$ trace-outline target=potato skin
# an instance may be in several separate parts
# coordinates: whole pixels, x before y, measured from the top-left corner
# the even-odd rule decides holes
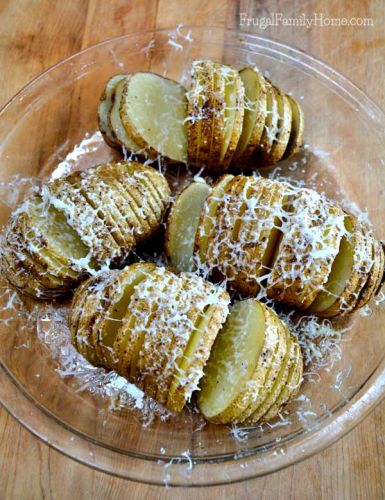
[[[0,250],[2,272],[9,283],[23,293],[37,298],[48,299],[68,294],[83,278],[101,268],[120,266],[137,244],[151,237],[159,228],[170,200],[170,189],[164,176],[154,169],[137,162],[122,162],[98,165],[81,172],[75,172],[42,186],[41,191],[28,199],[14,210],[5,229]],[[42,212],[33,212],[31,207],[37,205],[41,207]],[[61,213],[61,219],[56,223],[53,213]],[[49,225],[56,228],[56,232],[46,233]],[[46,229],[44,220],[48,217],[49,223]],[[58,251],[65,242],[66,250]]]
[[[122,271],[112,270],[106,271],[83,282],[75,293],[69,315],[69,323],[72,342],[82,355],[93,364],[115,370],[122,376],[135,383],[149,395],[173,411],[181,411],[197,385],[210,352],[211,346],[228,313],[229,297],[227,293],[192,273],[176,273],[171,269],[157,267],[150,263],[138,263],[125,267]],[[116,326],[114,337],[109,339],[113,346],[113,354],[106,356],[106,349],[103,344],[105,327],[108,316],[107,311],[111,310],[118,301],[117,282],[122,288],[138,271],[144,274],[130,290],[129,300],[120,322]],[[178,383],[172,397],[168,398],[171,381],[178,373],[178,368],[188,345],[197,320],[207,305],[214,308],[213,320],[208,324],[185,372],[186,381]]]
[[[356,226],[355,237],[359,246],[355,266],[344,292],[331,307],[317,314],[323,317],[331,317],[350,313],[368,303],[379,290],[384,274],[385,255],[381,243],[373,238],[372,233],[353,217],[345,212],[335,203],[311,190],[263,178],[227,175],[222,177],[212,189],[203,208],[197,230],[194,250],[199,271],[218,279],[226,280],[230,287],[244,296],[258,295],[263,282],[268,297],[301,310],[308,310],[329,278],[334,260],[339,253],[340,242],[346,230],[344,224],[345,219],[351,219]],[[273,211],[264,223],[263,209]]]

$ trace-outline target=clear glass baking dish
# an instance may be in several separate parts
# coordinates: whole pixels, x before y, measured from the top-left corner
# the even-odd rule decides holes
[[[143,421],[140,412],[122,404],[116,392],[107,395],[87,387],[79,370],[71,376],[62,361],[68,359],[67,344],[56,339],[52,311],[58,311],[57,326],[63,321],[66,302],[59,302],[48,311],[21,300],[2,283],[0,310],[0,400],[19,422],[48,444],[77,461],[113,475],[147,483],[190,486],[218,484],[239,481],[267,474],[306,458],[330,445],[360,422],[381,400],[385,393],[385,308],[381,306],[382,297],[351,320],[336,325],[337,334],[330,338],[330,351],[314,370],[310,366],[300,397],[288,407],[282,418],[267,426],[244,429],[205,424],[196,413],[187,410],[182,416]],[[96,107],[105,82],[111,74],[149,70],[187,82],[189,62],[195,58],[208,58],[237,66],[256,65],[284,90],[292,93],[302,102],[306,118],[305,148],[302,154],[269,170],[268,176],[287,177],[324,191],[331,197],[367,212],[379,238],[385,231],[384,114],[360,89],[324,63],[294,48],[259,36],[214,28],[179,27],[174,29],[134,33],[100,43],[57,64],[22,89],[0,112],[0,179],[1,223],[5,222],[16,201],[42,177],[61,174],[70,168],[89,165],[120,156],[105,145],[97,132]]]

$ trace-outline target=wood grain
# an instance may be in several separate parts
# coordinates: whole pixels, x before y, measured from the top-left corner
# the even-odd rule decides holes
[[[274,12],[281,12],[289,18],[304,12],[309,16],[315,13],[322,13],[328,17],[371,17],[374,23],[373,27],[294,27],[274,26],[265,30],[251,26],[244,29],[281,40],[313,54],[335,67],[368,93],[380,106],[385,107],[385,87],[384,82],[385,58],[384,5],[381,0],[353,2],[345,0],[339,2],[275,0],[271,1],[191,0],[143,0],[139,1],[115,0],[108,2],[93,0],[68,0],[64,3],[50,0],[1,0],[0,5],[0,66],[2,74],[0,104],[4,104],[15,92],[49,66],[77,51],[104,39],[136,30],[185,24],[225,26],[229,28],[239,28],[240,13],[245,12],[250,17],[265,17]],[[18,499],[149,498],[256,498],[270,499],[279,498],[313,499],[324,498],[366,498],[370,499],[385,498],[385,402],[350,434],[317,456],[268,477],[235,485],[186,491],[179,489],[167,490],[112,478],[69,460],[42,443],[23,428],[4,410],[0,410],[0,498]]]

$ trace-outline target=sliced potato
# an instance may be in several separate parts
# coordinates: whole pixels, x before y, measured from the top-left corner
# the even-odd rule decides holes
[[[129,75],[126,74],[120,74],[114,76],[108,80],[99,103],[98,110],[98,122],[99,128],[102,134],[104,139],[109,146],[114,147],[119,147],[120,143],[116,139],[116,135],[114,135],[111,129],[109,119],[109,115],[113,105],[115,90],[117,83],[124,79]]]
[[[202,375],[204,367],[210,354],[212,346],[220,328],[225,319],[227,311],[223,308],[216,305],[207,306],[207,310],[200,316],[195,328],[190,337],[182,359],[178,365],[168,393],[166,407],[172,411],[176,412],[180,412],[190,398],[192,393],[197,387],[199,380]]]
[[[266,320],[263,305],[252,299],[235,303],[230,313],[223,328],[215,340],[208,363],[205,368],[205,373],[200,385],[200,391],[198,397],[198,406],[204,417],[210,421],[218,421],[222,412],[226,410],[239,394],[243,387],[251,377],[255,370],[265,341]]]
[[[292,111],[292,120],[290,136],[288,144],[285,152],[282,158],[287,158],[298,152],[303,143],[304,127],[304,114],[302,109],[297,100],[295,100],[291,95],[286,95],[286,96],[290,103]]]
[[[225,123],[225,110],[226,106],[225,95],[225,91],[226,81],[220,65],[214,63],[213,74],[213,118],[211,124],[212,132],[209,156],[209,162],[208,167],[212,169],[221,171],[221,155],[222,143],[224,139]]]
[[[287,96],[281,92],[278,88],[274,86],[274,90],[278,105],[278,113],[279,115],[277,127],[278,127],[277,133],[269,154],[269,160],[271,164],[274,164],[281,160],[287,148],[290,136],[292,123],[292,110],[290,102]]]
[[[220,66],[225,79],[225,102],[226,106],[224,112],[224,124],[225,124],[223,141],[221,145],[220,168],[221,171],[226,171],[230,164],[236,149],[242,130],[244,110],[244,88],[242,80],[237,71],[227,66]]]
[[[156,267],[154,263],[138,263],[127,267],[120,272],[116,274],[115,279],[105,291],[103,299],[102,310],[93,327],[93,342],[98,356],[102,361],[105,366],[113,367],[117,362],[113,348],[122,321],[130,305],[132,296],[137,285],[147,277]]]
[[[274,381],[272,386],[261,405],[255,409],[251,415],[243,421],[247,424],[254,424],[261,420],[261,419],[278,400],[282,390],[287,385],[290,367],[295,359],[295,350],[294,339],[291,337],[289,329],[285,328],[287,345],[286,354],[284,358],[281,362],[281,366],[278,375],[273,379]]]
[[[306,309],[311,305],[327,280],[334,260],[338,252],[339,243],[344,233],[344,213],[339,207],[314,191],[304,188],[294,194],[291,204],[291,213],[287,215],[287,220],[282,226],[283,237],[277,250],[277,255],[267,282],[267,292],[270,297],[301,309]]]
[[[120,258],[121,254],[121,250],[117,244],[104,220],[100,218],[97,211],[93,208],[76,187],[65,179],[58,179],[44,188],[42,192],[43,200],[65,213],[68,223],[79,235],[86,246],[90,248],[92,256],[98,264],[102,264],[111,259],[114,261]]]
[[[368,273],[367,279],[365,285],[362,287],[360,295],[354,309],[358,309],[364,307],[375,295],[381,282],[382,278],[382,274],[384,271],[384,255],[382,247],[380,243],[377,239],[373,237],[367,236],[367,240],[368,239],[372,248],[372,260],[373,262],[370,270]]]
[[[265,81],[263,75],[255,68],[244,68],[239,73],[241,79],[242,79],[245,90],[244,113],[242,132],[235,152],[232,161],[233,164],[242,166],[248,164],[255,150],[258,146],[263,132],[266,118],[266,106],[267,102]]]
[[[120,107],[120,116],[127,133],[139,147],[144,149],[154,155],[159,154],[172,161],[187,162],[187,130],[186,126],[187,110],[187,104],[186,91],[183,86],[176,82],[151,73],[139,73],[132,74],[125,82]]]
[[[271,164],[271,160],[269,155],[278,130],[278,104],[274,88],[269,80],[265,79],[266,91],[266,109],[267,107],[266,119],[263,132],[254,158],[258,166],[267,166]]]
[[[103,362],[98,356],[96,348],[95,339],[92,334],[92,327],[99,315],[103,310],[103,305],[104,291],[111,283],[115,276],[116,271],[109,271],[101,273],[94,278],[87,280],[80,290],[75,296],[72,305],[72,311],[70,318],[75,318],[77,314],[78,318],[76,322],[69,325],[73,332],[71,337],[76,339],[75,347],[93,366],[103,366]],[[83,294],[85,299],[80,300]],[[78,309],[77,313],[73,311]]]
[[[352,300],[353,302],[352,294],[357,294],[357,287],[359,283],[359,274],[358,270],[362,263],[363,254],[366,248],[365,239],[359,227],[357,228],[355,219],[351,216],[345,216],[345,223],[346,233],[341,239],[338,253],[334,261],[327,281],[318,295],[309,308],[309,312],[327,316],[339,313],[341,305],[347,308],[353,307]]]
[[[165,242],[165,249],[172,266],[183,271],[192,271],[194,266],[193,257],[195,239],[199,221],[204,204],[210,192],[210,186],[201,182],[196,182],[189,185],[178,197],[175,201],[168,216]]]
[[[303,366],[303,360],[299,345],[294,342],[293,347],[295,351],[292,356],[287,381],[282,389],[280,394],[276,401],[264,415],[262,418],[264,421],[268,421],[276,417],[283,406],[287,404],[297,394],[302,382]]]
[[[187,130],[188,136],[188,160],[189,164],[199,166],[208,165],[209,161],[212,132],[212,122],[215,118],[214,87],[214,62],[203,60],[197,60],[192,62],[192,82],[190,91],[188,93],[188,117],[189,117]]]
[[[214,185],[204,205],[203,211],[202,211],[198,225],[198,230],[196,234],[195,248],[194,252],[196,252],[200,264],[204,264],[206,260],[206,256],[209,243],[212,234],[215,228],[215,221],[217,208],[222,199],[225,187],[231,180],[234,177],[230,175],[225,175]]]
[[[263,178],[248,178],[248,188],[246,197],[247,209],[241,213],[236,245],[238,249],[235,260],[232,286],[241,293],[255,295],[260,288],[261,277],[268,272],[271,263],[273,251],[281,234],[279,230],[283,208],[287,194],[286,186]]]

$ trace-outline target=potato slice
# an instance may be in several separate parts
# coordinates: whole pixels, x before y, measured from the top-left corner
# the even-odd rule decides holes
[[[199,381],[203,373],[203,369],[210,355],[211,349],[220,328],[225,320],[227,312],[227,308],[216,305],[207,306],[207,310],[200,316],[195,328],[190,337],[182,359],[178,365],[169,390],[166,407],[172,411],[176,412],[180,412],[191,397],[192,392],[196,389]]]
[[[111,131],[114,142],[124,147],[129,153],[140,154],[146,156],[152,156],[148,152],[143,150],[133,139],[126,130],[121,119],[120,110],[125,82],[129,75],[128,76],[118,81],[113,90],[112,97],[112,105],[108,117],[108,126]]]
[[[256,161],[258,166],[267,166],[271,164],[271,161],[269,155],[278,130],[278,104],[275,92],[271,82],[267,79],[265,79],[266,91],[266,106],[267,108],[266,119],[263,132],[259,144],[258,148],[253,159]]]
[[[341,307],[349,309],[354,306],[352,294],[357,295],[357,287],[359,284],[359,271],[365,257],[366,247],[365,239],[353,216],[345,216],[345,223],[346,233],[342,238],[340,244],[338,253],[334,260],[328,279],[308,310],[309,312],[324,316],[334,315],[342,312]]]
[[[140,282],[147,278],[148,274],[154,271],[156,266],[152,263],[137,263],[127,267],[116,274],[115,279],[108,288],[105,289],[102,306],[103,311],[97,319],[93,328],[93,343],[96,347],[96,351],[104,366],[113,367],[118,362],[115,358],[113,347],[121,324],[123,319],[126,314],[136,287]]]
[[[278,374],[287,349],[286,336],[282,324],[273,310],[263,306],[264,310],[266,327],[264,344],[258,360],[256,368],[250,379],[246,380],[238,395],[226,409],[214,419],[216,423],[242,422],[246,418],[253,413],[253,409],[258,407],[266,397],[272,386],[274,380]]]
[[[226,171],[229,167],[237,146],[242,130],[244,111],[244,88],[242,80],[237,71],[227,66],[220,66],[225,79],[225,102],[226,106],[224,112],[224,122],[225,124],[223,140],[221,145],[220,168],[221,171]]]
[[[113,133],[110,127],[109,116],[111,110],[113,105],[115,90],[117,84],[128,76],[127,74],[120,74],[114,76],[108,80],[100,100],[98,108],[98,121],[99,129],[101,132],[105,141],[109,146],[114,147],[119,147],[120,143],[116,139],[116,137]]]
[[[266,328],[266,320],[263,306],[252,298],[235,304],[230,313],[223,328],[216,338],[200,386],[200,392],[198,396],[198,406],[204,417],[209,421],[218,419],[222,412],[226,410],[240,393],[242,388],[251,377],[257,366],[258,360],[264,344]]]
[[[209,196],[206,201],[198,224],[198,230],[196,234],[196,237],[194,253],[196,253],[200,264],[204,265],[209,242],[214,231],[217,208],[222,199],[225,187],[230,182],[233,177],[232,175],[225,175],[213,186]]]
[[[303,368],[303,359],[299,345],[295,342],[293,342],[293,347],[294,351],[290,365],[288,378],[286,383],[282,389],[280,394],[273,406],[272,405],[266,414],[262,417],[263,421],[267,421],[276,417],[284,405],[294,398],[298,391],[302,382]]]
[[[281,160],[287,148],[291,132],[292,122],[292,110],[290,101],[286,95],[282,93],[278,88],[274,86],[274,90],[278,105],[278,113],[279,115],[277,127],[278,127],[277,133],[269,154],[269,160],[271,164],[274,164]]]
[[[304,127],[304,114],[302,109],[297,100],[295,100],[291,95],[286,95],[286,96],[290,103],[292,111],[292,120],[290,136],[288,144],[285,152],[282,158],[287,158],[293,155],[299,151],[303,143]]]
[[[267,290],[268,296],[300,309],[306,309],[311,305],[327,280],[329,276],[334,259],[338,252],[339,244],[344,233],[344,213],[339,207],[314,191],[303,188],[294,194],[291,204],[291,213],[287,214],[287,219],[282,225],[283,236],[277,252],[276,260],[272,264],[272,270],[267,281]]]
[[[194,266],[193,257],[196,234],[202,210],[210,191],[210,186],[205,183],[200,182],[196,182],[191,184],[178,196],[173,205],[167,220],[167,225],[165,241],[165,250],[172,266],[183,271],[192,271]]]
[[[188,161],[190,165],[197,166],[207,165],[209,161],[212,132],[212,122],[215,118],[214,87],[214,62],[203,60],[197,60],[192,62],[191,71],[191,75],[192,79],[191,88],[188,94],[188,124],[187,128],[188,138]]]
[[[93,278],[86,281],[77,294],[75,294],[71,307],[72,311],[69,318],[79,318],[74,323],[70,323],[70,327],[72,331],[71,337],[76,339],[76,347],[81,354],[94,366],[103,366],[103,361],[99,358],[95,342],[96,339],[92,336],[93,325],[103,310],[104,291],[108,288],[114,279],[117,271],[106,271]]]
[[[365,284],[362,289],[356,305],[355,306],[354,310],[364,307],[374,297],[381,282],[384,269],[384,255],[382,247],[379,241],[375,238],[367,234],[367,238],[370,242],[372,249],[372,257],[373,263],[371,268],[367,279]]]
[[[232,160],[232,164],[243,166],[248,164],[255,150],[258,146],[263,132],[266,118],[266,103],[267,101],[265,80],[261,73],[255,68],[245,68],[238,72],[245,88],[244,113],[242,132],[237,147]]]
[[[214,64],[213,73],[213,110],[214,108],[213,118],[211,123],[212,131],[208,165],[207,166],[213,170],[217,170],[222,171],[221,164],[221,151],[225,128],[225,110],[226,106],[225,95],[225,89],[226,83],[223,72],[221,70],[221,65],[217,64]]]
[[[289,370],[295,358],[295,342],[290,333],[289,328],[285,328],[287,343],[287,348],[285,357],[281,362],[281,367],[278,376],[274,380],[273,384],[265,399],[260,406],[255,409],[252,415],[242,421],[248,425],[257,423],[269,410],[276,402],[280,395],[282,390],[288,382]]]
[[[132,75],[125,81],[120,108],[120,116],[127,133],[139,147],[149,151],[154,155],[159,154],[172,161],[187,162],[187,130],[186,126],[187,110],[186,89],[178,83],[154,74],[138,72]]]

